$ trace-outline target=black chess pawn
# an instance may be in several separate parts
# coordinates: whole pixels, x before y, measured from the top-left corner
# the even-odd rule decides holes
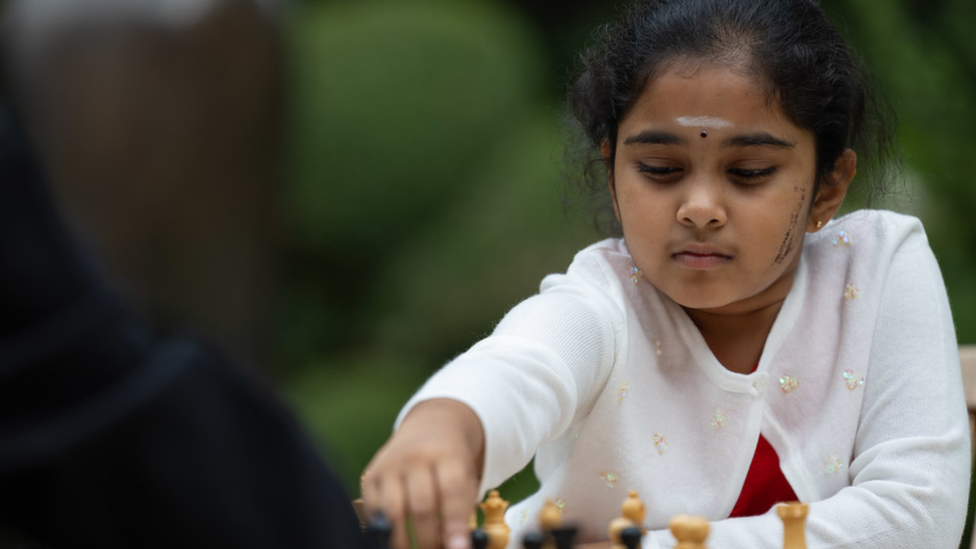
[[[637,549],[640,545],[642,534],[640,529],[636,527],[630,527],[623,529],[620,533],[620,540],[627,549]]]
[[[564,526],[562,527],[553,529],[550,533],[554,540],[556,549],[572,549],[577,532],[577,528],[570,526]]]
[[[487,534],[482,529],[478,528],[471,532],[471,541],[473,549],[485,549],[488,547],[489,539]]]
[[[545,538],[544,538],[543,534],[536,532],[528,532],[523,538],[523,549],[540,549],[543,547]]]
[[[392,525],[383,512],[376,512],[371,518],[366,527],[365,534],[368,546],[372,549],[390,549],[390,542],[392,530]]]

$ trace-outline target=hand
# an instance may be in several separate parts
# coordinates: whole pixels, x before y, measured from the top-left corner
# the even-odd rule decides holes
[[[476,503],[479,477],[484,461],[484,432],[480,421],[471,409],[459,402],[446,399],[436,399],[420,403],[408,413],[395,433],[373,458],[362,476],[362,494],[367,517],[382,509],[393,525],[392,546],[397,549],[410,548],[406,525],[408,520],[412,521],[414,535],[420,549],[439,549],[442,545],[448,549],[465,549],[470,547],[470,517]]]

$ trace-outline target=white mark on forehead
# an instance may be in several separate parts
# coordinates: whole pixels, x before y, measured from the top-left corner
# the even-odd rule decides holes
[[[722,128],[732,126],[732,123],[726,120],[717,117],[701,116],[695,117],[683,116],[675,119],[675,121],[680,125],[688,127]]]

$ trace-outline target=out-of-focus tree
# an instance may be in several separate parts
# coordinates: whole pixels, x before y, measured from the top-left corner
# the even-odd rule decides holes
[[[488,331],[510,306],[536,290],[543,275],[566,267],[578,247],[592,239],[586,219],[575,225],[563,217],[559,173],[560,109],[543,84],[545,61],[531,25],[514,9],[492,2],[460,0],[453,2],[342,2],[307,4],[297,8],[291,20],[293,112],[289,161],[291,181],[285,206],[286,300],[283,304],[282,361],[298,368],[286,381],[313,426],[334,442],[330,445],[349,471],[359,471],[387,435],[396,411],[427,374]]]
[[[448,4],[392,3],[325,4],[303,11],[294,28],[295,113],[292,152],[293,185],[289,197],[289,250],[291,257],[286,348],[298,357],[368,347],[422,353],[428,360],[456,350],[457,340],[470,341],[472,332],[484,332],[497,312],[497,282],[538,278],[538,273],[519,275],[559,246],[524,253],[546,239],[540,231],[559,209],[558,186],[552,170],[558,124],[554,109],[544,103],[538,76],[543,66],[531,30],[516,14],[488,3],[457,2]],[[416,315],[392,318],[407,305]]]

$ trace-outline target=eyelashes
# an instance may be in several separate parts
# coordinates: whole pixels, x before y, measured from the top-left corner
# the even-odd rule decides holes
[[[637,167],[638,171],[653,181],[658,182],[669,182],[678,180],[683,172],[682,168],[661,166],[651,166],[638,162]]]
[[[672,167],[650,166],[638,162],[638,170],[643,173],[660,176],[669,175],[683,171],[681,168]]]
[[[669,166],[653,166],[638,162],[637,165],[637,171],[653,181],[664,183],[678,181],[684,172],[684,168]],[[732,168],[725,171],[733,181],[746,184],[757,184],[762,182],[778,170],[775,166],[755,169],[737,168]]]
[[[756,169],[732,169],[728,170],[728,173],[740,177],[749,179],[754,178],[762,178],[771,175],[776,172],[776,167],[766,167],[768,168]]]

